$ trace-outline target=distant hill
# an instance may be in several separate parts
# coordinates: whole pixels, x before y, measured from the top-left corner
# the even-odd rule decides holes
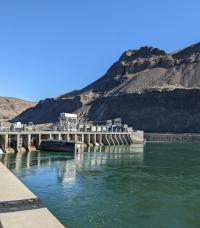
[[[19,99],[11,97],[4,97],[0,96],[0,119],[5,119],[3,120],[11,119],[15,117],[27,109],[34,106],[36,103]]]
[[[144,46],[137,50],[129,50],[124,52],[117,62],[114,63],[108,70],[105,75],[96,81],[79,91],[74,91],[55,98],[48,99],[41,101],[34,107],[27,110],[13,120],[19,120],[25,122],[33,121],[37,123],[52,122],[57,120],[60,112],[77,112],[81,120],[100,120],[111,119],[117,117],[121,117],[123,121],[137,129],[142,129],[149,132],[200,132],[200,106],[198,102],[200,97],[200,42],[179,51],[172,53],[168,53],[157,48]]]

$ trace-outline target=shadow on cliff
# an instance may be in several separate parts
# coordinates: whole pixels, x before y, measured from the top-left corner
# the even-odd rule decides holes
[[[98,120],[112,119],[117,117],[121,117],[123,122],[128,124],[135,129],[140,129],[146,132],[174,132],[178,133],[183,132],[200,132],[200,103],[198,102],[200,99],[200,90],[186,90],[179,89],[172,91],[161,91],[163,92],[156,91],[148,92],[140,94],[130,94],[107,97],[101,98],[90,103],[90,109],[88,115],[88,119],[93,121]]]
[[[75,111],[81,107],[83,105],[80,101],[80,97],[78,96],[71,99],[55,99],[51,98],[40,101],[34,108],[30,108],[25,111],[12,120],[11,122],[22,121],[20,122],[26,123],[31,122],[39,124],[40,123],[48,123],[58,121],[58,120],[60,113],[65,112],[69,112],[71,113]]]

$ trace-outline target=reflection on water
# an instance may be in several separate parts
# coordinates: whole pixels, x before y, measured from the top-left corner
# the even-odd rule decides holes
[[[144,144],[137,144],[137,145],[125,146],[115,147],[117,146],[106,146],[90,147],[85,151],[75,154],[75,156],[70,156],[63,152],[42,152],[38,151],[30,152],[21,152],[14,154],[5,154],[2,159],[2,161],[8,168],[12,170],[17,174],[23,168],[29,169],[34,166],[53,166],[56,161],[58,164],[58,178],[61,182],[69,184],[73,184],[75,182],[77,173],[89,168],[92,169],[96,169],[100,166],[107,164],[118,165],[126,163],[130,163],[138,165],[142,164],[143,158]]]
[[[88,228],[99,227],[130,227],[143,228],[160,227],[187,228],[200,227],[200,158],[200,144],[180,143],[148,143],[144,148],[142,145],[124,146],[115,147],[113,146],[91,148],[87,151],[79,153],[74,156],[69,156],[65,153],[51,152],[39,152],[11,154],[7,154],[0,158],[42,201],[63,224],[68,227]]]

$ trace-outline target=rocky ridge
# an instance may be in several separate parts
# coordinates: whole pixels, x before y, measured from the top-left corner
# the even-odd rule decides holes
[[[129,50],[123,53],[117,62],[110,67],[104,76],[81,90],[68,93],[56,98],[52,98],[50,103],[48,99],[41,101],[36,107],[28,109],[14,120],[20,120],[24,122],[31,121],[38,123],[56,121],[60,112],[77,112],[81,120],[100,120],[118,117],[122,117],[123,121],[138,129],[142,129],[151,132],[161,132],[165,131],[178,132],[197,132],[200,127],[200,121],[195,120],[195,124],[192,116],[191,109],[196,113],[199,113],[197,100],[200,92],[200,43],[191,46],[174,53],[168,53],[157,48],[145,46],[137,50]],[[172,121],[174,117],[178,118],[178,115],[180,120],[175,123]],[[47,107],[51,114],[46,113]],[[185,125],[185,117],[188,123]],[[195,131],[193,126],[195,125]],[[190,97],[190,99],[185,98]]]
[[[36,103],[19,99],[11,97],[4,97],[0,96],[0,119],[6,120],[11,119],[15,117],[27,109],[34,106]]]

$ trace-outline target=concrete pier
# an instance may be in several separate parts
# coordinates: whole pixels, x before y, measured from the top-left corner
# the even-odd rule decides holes
[[[5,152],[32,151],[38,149],[42,141],[47,140],[65,140],[69,142],[76,142],[88,145],[88,146],[93,145],[93,146],[98,145],[129,145],[139,143],[144,143],[144,135],[143,131],[123,132],[73,132],[51,131],[25,131],[17,132],[13,132],[0,132],[0,148]]]
[[[23,184],[0,162],[0,181],[1,185],[0,192],[0,227],[7,228],[34,228],[38,227],[53,228],[60,228],[64,227],[50,212],[47,208],[45,208],[39,199]]]

